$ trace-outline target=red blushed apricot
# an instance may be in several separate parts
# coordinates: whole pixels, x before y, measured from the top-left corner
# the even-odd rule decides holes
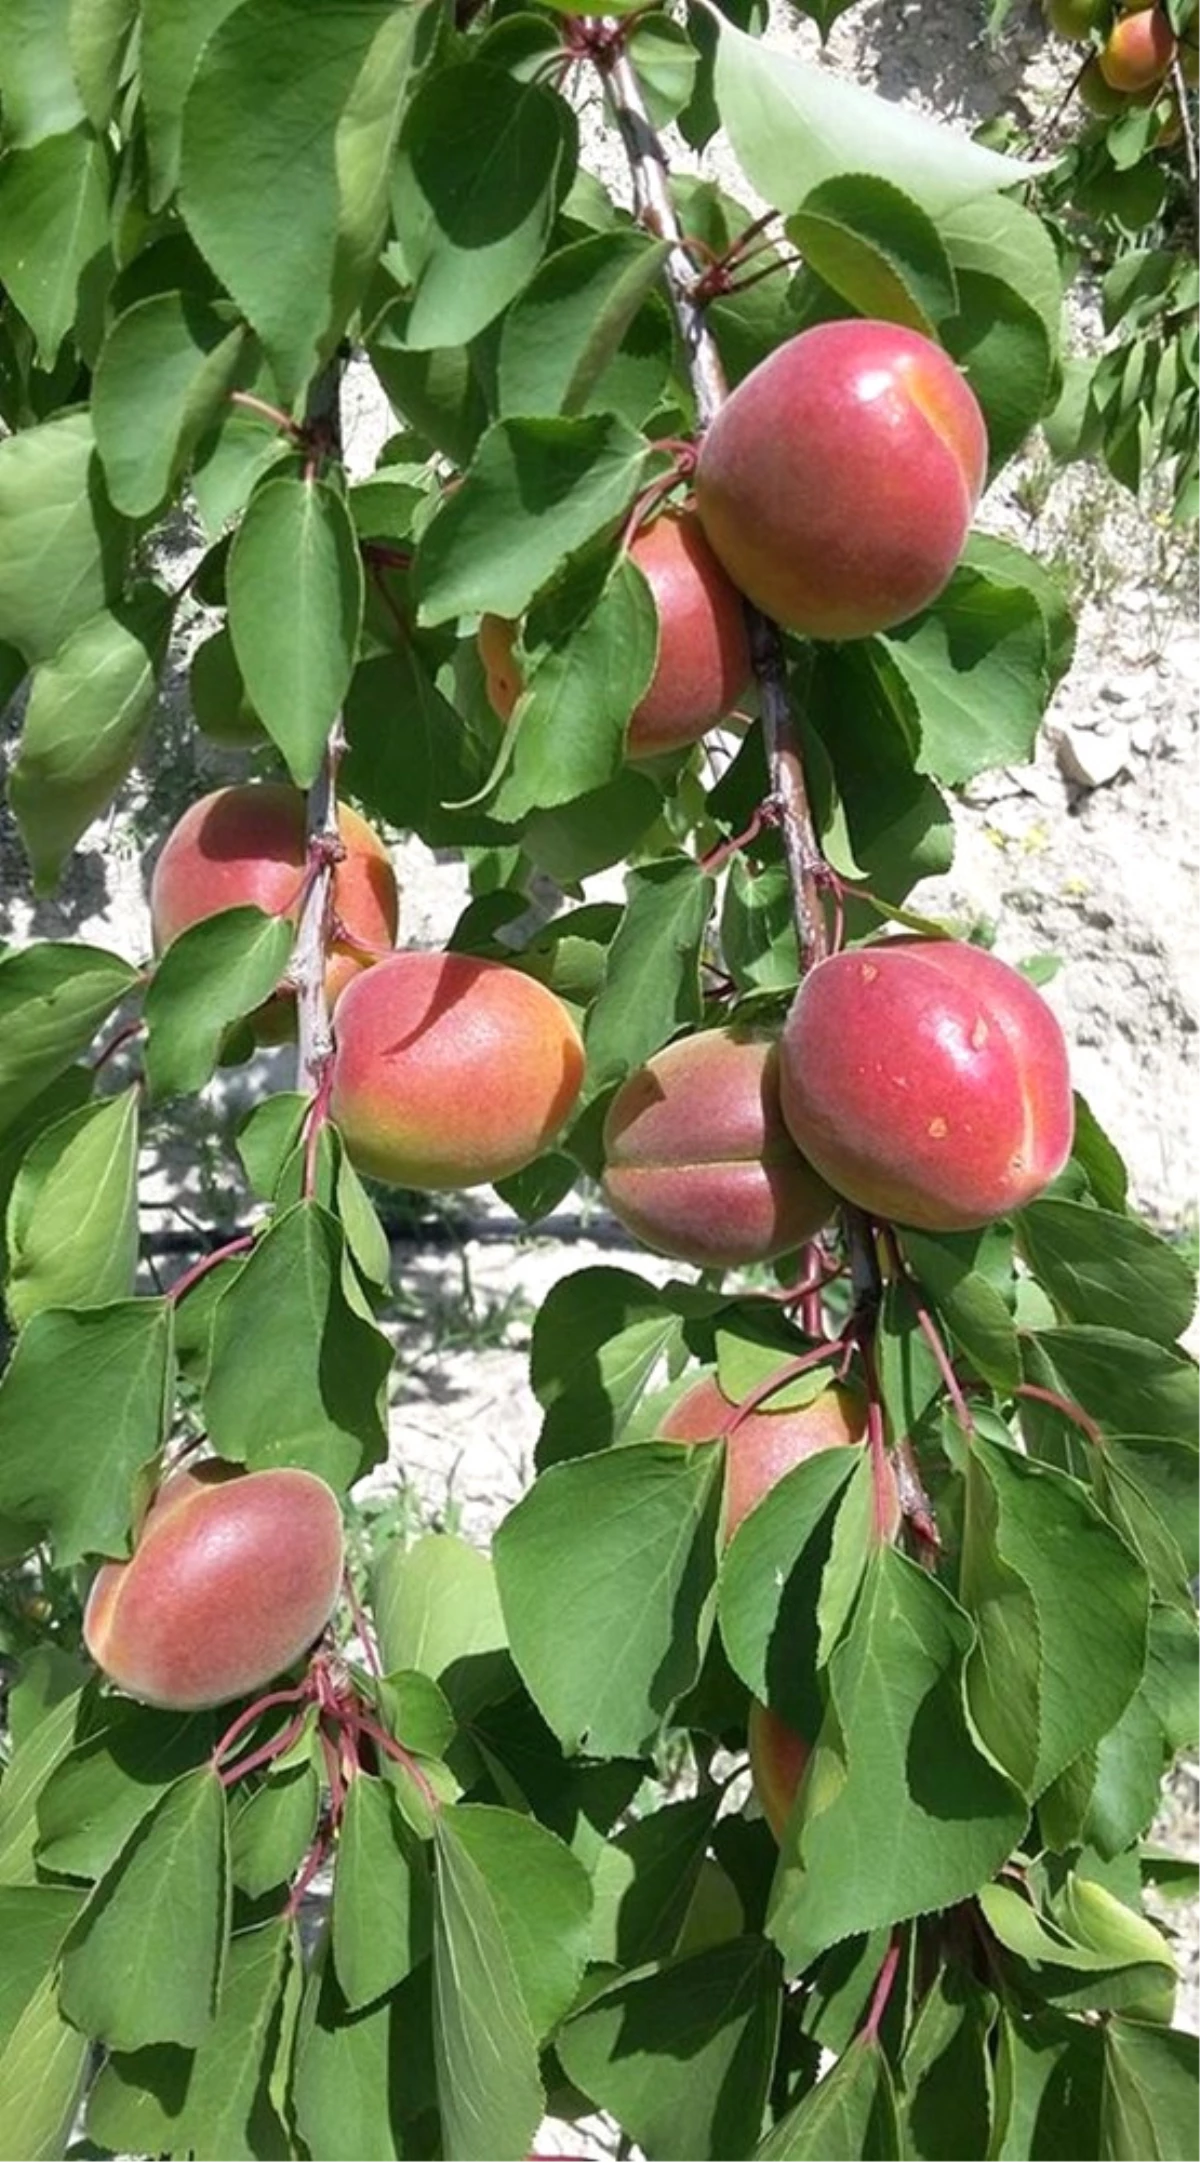
[[[961,553],[986,473],[987,443],[982,413],[963,377],[942,349],[915,332],[883,321],[839,321],[816,326],[785,343],[741,382],[717,414],[702,443],[695,478],[696,506],[709,543],[737,587],[764,613],[797,632],[828,641],[862,637],[903,621],[931,602],[946,584]]]
[[[330,1113],[358,1170],[395,1184],[430,1190],[458,1188],[501,1179],[523,1168],[548,1146],[571,1112],[582,1082],[585,1056],[578,1033],[563,1004],[543,985],[512,967],[460,954],[407,952],[366,972],[348,987],[338,1007]]]
[[[834,1384],[802,1408],[778,1411],[765,1407],[747,1414],[727,1435],[723,1527],[726,1540],[780,1479],[806,1459],[828,1448],[862,1444],[866,1430],[866,1408],[864,1400],[846,1387]],[[657,1438],[687,1442],[709,1441],[722,1434],[735,1409],[712,1376],[707,1377],[682,1396],[661,1423]],[[893,1539],[900,1525],[899,1502],[889,1466],[886,1537]]]
[[[1111,87],[1119,91],[1136,92],[1150,88],[1162,80],[1170,67],[1177,49],[1175,37],[1166,13],[1154,6],[1148,10],[1127,14],[1117,21],[1099,55],[1100,70]]]
[[[286,784],[254,783],[218,790],[193,804],[173,828],[156,863],[150,886],[150,908],[155,946],[160,952],[186,928],[223,910],[251,904],[272,915],[295,915],[302,892],[307,856],[305,800],[300,791]],[[374,948],[394,946],[398,920],[398,891],[385,845],[361,816],[344,804],[338,812],[339,833],[347,852],[333,874],[333,912],[352,938]],[[350,944],[333,941],[326,973],[326,998],[332,1007],[350,980],[371,964],[371,957]],[[263,1036],[282,1033],[271,1012],[275,1002],[263,1010]]]
[[[91,1588],[83,1622],[87,1651],[110,1679],[126,1693],[150,1705],[185,1711],[217,1705],[262,1688],[303,1654],[324,1629],[337,1602],[343,1567],[342,1525],[337,1499],[325,1482],[303,1470],[283,1468],[244,1473],[226,1464],[206,1463],[168,1478],[146,1516],[130,1560],[102,1564]]]
[[[770,1708],[755,1700],[750,1706],[747,1735],[752,1781],[765,1817],[777,1843],[781,1842],[812,1753],[810,1744],[792,1729]]]
[[[611,1209],[636,1238],[657,1252],[703,1267],[736,1266],[773,1259],[809,1240],[833,1212],[833,1196],[795,1146],[784,1124],[779,1096],[778,1049],[773,1041],[724,1029],[704,1032],[668,1045],[628,1078],[611,1102],[605,1122],[603,1191]]]
[[[810,971],[798,993],[781,1038],[781,1104],[790,1131],[835,1190],[874,1215],[932,1231],[976,1228],[1029,1202],[1056,1176],[1071,1151],[1073,1107],[1066,1043],[1051,1011],[1027,979],[991,954],[967,944],[899,939],[833,957]]]
[[[708,544],[698,519],[690,512],[667,511],[634,537],[628,555],[647,580],[658,616],[659,638],[657,661],[648,690],[633,712],[627,732],[627,755],[634,762],[686,748],[730,713],[750,682],[751,664],[742,601]],[[488,698],[501,720],[508,721],[523,687],[520,669],[512,656],[516,626],[496,616],[484,616],[478,630],[478,648],[486,671]]]

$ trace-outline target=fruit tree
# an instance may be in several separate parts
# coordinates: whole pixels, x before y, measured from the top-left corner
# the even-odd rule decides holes
[[[0,694],[13,725],[8,804],[47,906],[92,823],[136,789],[160,690],[188,671],[189,718],[224,749],[223,775],[150,836],[146,951],[34,936],[0,954],[0,1178],[6,1202],[0,1501],[6,1720],[0,1791],[0,2155],[526,2158],[601,2112],[622,2152],[669,2157],[1174,2157],[1194,2153],[1195,2042],[1175,2028],[1171,1931],[1143,1908],[1188,1875],[1147,1841],[1166,1767],[1194,1735],[1196,1367],[1178,1343],[1195,1301],[1188,1263],[1130,1209],[1119,1149],[1072,1086],[1068,1045],[1038,978],[909,897],[951,859],[950,790],[1027,755],[1072,651],[1070,614],[1044,566],[973,526],[986,487],[1061,399],[1064,250],[1032,204],[1055,161],[961,134],[775,45],[747,0],[690,0],[590,17],[523,0],[6,0],[0,12]],[[444,1530],[361,1554],[344,1527],[405,1417],[387,1324],[405,1273],[387,1239],[398,1197],[488,1186],[529,1226],[581,1187],[628,1233],[628,1263],[566,1273],[533,1322],[531,1382],[543,1414],[535,1475],[484,1555]],[[216,1077],[238,1066],[246,1092],[233,1231],[194,1213],[177,1273],[157,1275],[139,1204],[139,1150],[203,1148]],[[1179,79],[1192,9],[1053,7],[1121,98]],[[465,863],[472,895],[444,952],[421,949],[391,855],[406,834]],[[383,391],[395,420],[372,473],[352,480],[341,441],[346,369]],[[727,188],[694,169],[720,129],[740,175]],[[186,531],[190,568],[172,580],[166,538]]]

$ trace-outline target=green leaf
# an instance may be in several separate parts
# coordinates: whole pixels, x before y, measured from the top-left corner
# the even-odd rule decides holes
[[[348,791],[398,827],[417,833],[429,848],[482,844],[505,838],[505,829],[482,809],[457,807],[474,802],[484,793],[495,762],[496,727],[486,716],[481,720],[461,715],[443,698],[414,643],[406,643],[393,652],[373,656],[356,667],[346,698],[345,725],[349,748],[342,771]]]
[[[991,1933],[1022,1963],[1021,1984],[1068,2005],[1102,2007],[1139,1998],[1152,2008],[1147,2016],[1169,2018],[1175,1980],[1173,1959],[1163,1938],[1148,1920],[1131,1912],[1101,1886],[1070,1875],[1056,1912],[1044,1915],[1006,1884],[983,1887],[979,1903]]]
[[[699,2155],[748,2154],[760,2128],[778,2037],[780,1994],[777,1960],[759,1938],[742,1937],[650,1972],[626,1978],[599,1994],[564,2028],[556,2047],[568,2077],[602,2108],[612,2112],[631,2139],[662,2162],[682,2162]]]
[[[1070,1328],[1040,1329],[1025,1339],[1026,1378],[1050,1387],[1081,1406],[1106,1434],[1116,1436],[1149,1434],[1189,1442],[1195,1439],[1198,1416],[1197,1369],[1188,1357],[1118,1329],[1080,1324]],[[1025,1399],[1020,1407],[1023,1426],[1028,1417],[1036,1432],[1036,1407]]]
[[[935,225],[913,199],[889,181],[849,172],[816,186],[788,221],[788,231],[812,271],[862,315],[900,323],[931,336],[938,322],[957,308],[957,293],[953,269]]]
[[[830,2071],[777,2123],[754,2150],[755,2162],[861,2162],[881,2162],[900,2153],[895,2094],[888,2061],[877,2041],[862,2035],[851,2042]]]
[[[107,500],[89,414],[76,411],[27,428],[0,441],[0,637],[18,648],[30,664],[51,656],[76,629],[118,598],[130,542],[129,530]]]
[[[843,1938],[954,1904],[988,1881],[1022,1835],[1027,1811],[1016,1790],[976,1749],[964,1716],[961,1673],[974,1635],[965,1616],[941,1585],[889,1547],[874,1555],[847,1631],[828,1662],[829,1706],[801,1792],[801,1812],[787,1832],[767,1926],[794,1971]]]
[[[441,1814],[437,1843],[439,1873],[446,1869],[448,1852],[452,1857],[451,1872],[463,1893],[472,1879],[480,1904],[488,1902],[508,1951],[522,2002],[535,2040],[544,2041],[576,1999],[588,1953],[593,1890],[586,1870],[560,1839],[530,1817],[510,1810],[470,1804]]]
[[[242,0],[141,0],[140,68],[145,109],[150,173],[150,202],[153,211],[160,210],[177,187],[184,101],[195,67],[207,39]]]
[[[172,599],[157,586],[145,584],[131,598],[97,614],[69,634],[56,653],[35,666],[21,739],[9,780],[9,799],[33,868],[37,892],[53,892],[68,856],[92,820],[106,809],[138,753],[152,707],[172,614]]]
[[[798,210],[819,183],[848,174],[874,176],[904,190],[933,219],[974,197],[1028,180],[1041,168],[997,154],[909,107],[883,100],[867,90],[740,31],[712,9],[719,28],[715,77],[716,103],[743,173],[765,200],[785,215]]]
[[[227,576],[230,636],[251,704],[284,756],[296,784],[307,789],[316,778],[329,734],[353,675],[363,611],[363,570],[354,528],[343,498],[329,482],[280,477],[257,488],[231,548]]]
[[[1099,2114],[1103,2068],[1103,2030],[1047,2011],[1029,2016],[1007,2007],[1000,2013],[997,2070],[997,2135],[994,2150],[999,2162],[1074,2162],[1081,2153],[1099,2154]]]
[[[230,313],[192,292],[167,291],[142,299],[118,317],[108,334],[97,361],[91,397],[96,439],[112,502],[132,518],[148,517],[169,495],[207,429],[221,416],[247,346],[246,326],[230,319]]]
[[[1196,1276],[1184,1256],[1135,1218],[1063,1200],[1042,1199],[1019,1213],[1018,1238],[1023,1255],[1045,1290],[1069,1319],[1118,1328],[1169,1346],[1187,1328],[1196,1306]]]
[[[25,1157],[10,1198],[7,1222],[9,1262],[8,1307],[18,1328],[43,1308],[54,1306],[102,1306],[133,1294],[138,1242],[137,1205],[138,1090],[132,1086],[119,1095],[75,1112],[42,1135]]]
[[[1063,277],[1058,251],[1047,225],[1031,210],[1007,194],[991,193],[957,205],[938,219],[938,230],[956,270],[983,276],[1014,289],[1041,319],[1050,350],[1057,354],[1062,313]]]
[[[699,975],[700,950],[716,892],[716,883],[691,857],[677,856],[638,866],[625,877],[626,910],[609,949],[605,986],[589,1012],[585,1035],[588,1058],[587,1090],[591,1096],[638,1065],[682,1026],[699,1022],[702,1009]]]
[[[295,401],[345,323],[382,237],[386,205],[384,189],[418,9],[397,12],[388,0],[354,0],[350,6],[307,0],[245,0],[231,12],[218,10],[218,25],[200,54],[184,103],[180,195],[184,218],[192,237],[260,338],[285,401]],[[172,101],[179,79],[170,65]]]
[[[302,1202],[274,1220],[217,1306],[213,1326],[211,1368],[204,1398],[205,1416],[216,1453],[256,1469],[286,1463],[312,1470],[340,1490],[385,1456],[387,1439],[381,1404],[392,1351],[385,1337],[348,1304],[343,1286],[343,1235],[335,1219],[316,1203]]]
[[[373,1574],[372,1603],[383,1661],[388,1674],[409,1668],[442,1683],[453,1703],[457,1700],[455,1683],[505,1651],[506,1637],[490,1560],[464,1541],[449,1534],[426,1534],[408,1549],[392,1543],[379,1561]]]
[[[444,68],[424,82],[405,113],[392,187],[393,218],[411,296],[405,327],[406,343],[416,349],[468,344],[505,306],[535,272],[547,245],[558,206],[569,185],[574,165],[574,125],[570,110],[549,88],[523,81],[483,62],[468,61]]]
[[[8,1704],[13,1753],[0,1786],[0,1885],[36,1885],[37,1800],[52,1771],[72,1745],[81,1719],[85,1674],[79,1662],[69,1660],[55,1647],[43,1645],[29,1656]]]
[[[428,2061],[431,2046],[428,2015],[409,2002],[410,1983],[359,2014],[349,2014],[338,1989],[333,1962],[322,1949],[308,1977],[296,2031],[289,2103],[306,2152],[316,2162],[336,2162],[352,2156],[391,2162],[414,2152],[397,2122],[420,2103],[414,2091]]]
[[[6,0],[3,31],[0,35],[0,98],[3,102],[5,134],[13,143],[30,144],[74,127],[84,117],[73,74],[67,32],[71,0]]]
[[[546,1470],[498,1529],[494,1547],[499,1590],[514,1659],[536,1703],[569,1754],[585,1744],[593,1755],[638,1755],[650,1744],[674,1701],[696,1681],[706,1635],[705,1609],[712,1583],[721,1451],[708,1446],[647,1445],[582,1458]],[[569,1579],[573,1592],[565,1609],[560,1588]]]
[[[913,700],[896,671],[879,667],[886,650],[880,641],[818,648],[811,688],[810,713],[831,766],[838,799],[821,823],[825,840],[847,877],[864,879],[878,899],[900,901],[920,876],[936,875],[948,869],[953,853],[953,829],[948,809],[936,787],[914,769],[920,735]],[[851,852],[849,861],[841,860],[837,840]]]
[[[534,1322],[531,1358],[531,1384],[545,1414],[538,1447],[539,1465],[605,1448],[618,1436],[640,1399],[660,1359],[681,1340],[681,1317],[645,1279],[623,1270],[597,1267],[567,1275],[551,1288]]]
[[[136,1832],[112,1870],[96,1886],[67,1940],[62,1959],[61,2004],[68,2017],[86,2034],[116,2050],[137,2050],[150,2043],[173,2042],[196,2048],[208,2035],[219,1993],[228,1925],[225,1795],[218,1775],[208,1767],[190,1773],[172,1787]],[[170,1929],[148,1927],[148,1915],[170,1915]]]
[[[1191,1591],[1181,1598],[1185,1586],[1200,1568],[1200,1554],[1195,1507],[1197,1467],[1195,1445],[1150,1437],[1124,1436],[1120,1440],[1108,1439],[1096,1470],[1098,1491],[1108,1514],[1141,1557],[1159,1598],[1175,1600],[1187,1612],[1193,1603]]]
[[[45,1976],[0,2046],[0,2155],[7,2162],[38,2162],[64,2153],[77,2112],[90,2052],[88,2039],[62,2017],[54,1975]]]
[[[101,130],[108,126],[126,71],[138,15],[138,0],[69,0],[68,37],[73,74],[88,117],[94,127]]]
[[[109,2056],[88,2101],[88,2137],[109,2149],[141,2154],[188,2154],[198,2162],[218,2162],[231,2155],[286,2153],[286,2135],[268,2091],[280,2023],[286,1975],[295,1953],[289,1924],[275,1922],[234,1936],[230,1944],[220,2000],[213,2026],[194,2053],[166,2043]]]
[[[967,1663],[967,1697],[976,1727],[992,1753],[1031,1799],[1114,1724],[1139,1683],[1145,1662],[1150,1591],[1143,1570],[1082,1488],[1062,1474],[975,1434],[969,1451],[960,1594],[977,1627],[978,1642]]]
[[[989,2153],[992,2130],[992,2069],[988,2041],[996,2010],[995,2002],[958,1970],[947,1967],[939,1974],[923,2000],[905,2047],[901,2068],[905,2154],[941,2162],[955,2162],[955,2157]]]
[[[648,1815],[628,1821],[601,1850],[593,1872],[594,1905],[589,1958],[629,1969],[674,1951],[699,1879],[715,1819],[719,1796],[703,1794],[687,1800],[668,1803]]]
[[[321,1782],[312,1754],[298,1762],[291,1761],[292,1751],[288,1751],[282,1764],[273,1764],[260,1785],[232,1801],[230,1823],[231,1874],[234,1884],[252,1900],[289,1881],[303,1863],[317,1830],[321,1797]],[[310,1733],[307,1744],[311,1751],[314,1741]]]
[[[354,2012],[392,1989],[430,1952],[432,1899],[428,1868],[422,1847],[399,1813],[388,1786],[364,1774],[351,1780],[339,1829],[332,1909],[332,1952],[346,2006]]]
[[[1050,685],[1057,685],[1069,668],[1075,652],[1076,624],[1065,592],[1048,566],[1012,543],[992,535],[973,532],[969,534],[960,561],[963,567],[981,573],[993,587],[1013,587],[1032,594],[1040,609],[1047,634],[1047,654]],[[1102,1205],[1109,1205],[1101,1195],[1096,1196]]]
[[[290,919],[269,916],[254,906],[227,909],[195,923],[175,938],[156,966],[144,1003],[145,1028],[144,1065],[152,1096],[158,1100],[200,1089],[215,1071],[225,1030],[230,1023],[252,1012],[272,994],[287,964],[295,931]]]
[[[576,241],[547,258],[506,313],[500,335],[496,382],[500,417],[524,414],[574,414],[603,406],[608,369],[646,298],[655,290],[669,252],[668,245],[639,232],[621,229]]]
[[[434,1935],[434,2048],[441,2119],[447,2162],[470,2162],[485,2155],[497,2162],[523,2162],[545,2108],[535,2038],[501,1916],[492,1897],[489,1879],[456,1829],[459,1812],[440,1812],[437,1824],[437,1865]]]
[[[1118,2019],[1110,2022],[1105,2031],[1105,2076],[1101,2115],[1101,2141],[1098,2151],[1106,2162],[1178,2162],[1189,2156],[1194,2139],[1197,2103],[1197,2041],[1195,2035]]]
[[[55,1967],[58,1950],[84,1898],[75,1887],[37,1885],[0,1887],[0,1939],[5,1949],[5,1964],[0,1976],[0,2035],[7,2037],[40,1983]]]
[[[721,913],[721,949],[724,961],[740,990],[788,991],[797,983],[799,971],[789,875],[783,865],[751,867],[743,856],[737,853],[730,864]]]
[[[983,1378],[1002,1391],[1011,1390],[1020,1379],[1020,1363],[1015,1324],[998,1284],[1011,1276],[1011,1241],[1002,1240],[1001,1268],[989,1278],[986,1269],[988,1246],[994,1234],[940,1235],[903,1231],[903,1251],[918,1280],[932,1298],[953,1339]]]
[[[211,1715],[166,1713],[114,1697],[104,1702],[103,1723],[74,1746],[52,1772],[37,1800],[38,1863],[57,1874],[95,1879],[108,1872],[136,1828],[176,1780],[205,1762],[217,1735]]]
[[[961,367],[984,413],[989,447],[989,472],[994,474],[1014,454],[1052,400],[1054,383],[1054,348],[1042,317],[1023,295],[1003,280],[964,269],[958,272],[960,314],[941,323],[941,337],[946,348]]]
[[[1122,1213],[1126,1206],[1128,1180],[1125,1165],[1118,1151],[1081,1094],[1074,1091],[1075,1131],[1072,1155],[1084,1170],[1093,1197],[1099,1207]]]
[[[109,239],[109,167],[105,144],[87,128],[46,136],[32,147],[11,149],[0,161],[0,277],[11,301],[35,332],[39,366],[52,370],[63,341],[75,322],[80,278]]]
[[[483,437],[460,487],[444,502],[419,543],[413,575],[421,623],[437,624],[462,614],[490,612],[515,619],[568,557],[594,537],[612,530],[636,493],[646,453],[644,440],[615,415],[601,414],[568,418],[516,418],[497,422]]]
[[[59,1567],[70,1567],[88,1554],[124,1555],[144,1472],[163,1448],[172,1377],[172,1314],[166,1300],[134,1299],[83,1311],[47,1310],[35,1314],[22,1332],[0,1387],[0,1513],[29,1527],[30,1543],[49,1535]]]
[[[920,745],[916,767],[953,786],[990,767],[1024,762],[1030,757],[1043,709],[1046,685],[1046,630],[1041,608],[1032,594],[1018,587],[994,585],[976,570],[959,568],[940,597],[909,625],[897,628],[880,641],[911,695],[919,721]]]
[[[9,1126],[93,1039],[98,1027],[138,980],[136,971],[117,955],[87,945],[41,943],[0,958],[0,1131]]]
[[[719,1583],[719,1617],[722,1640],[731,1664],[755,1697],[767,1702],[799,1733],[814,1736],[822,1716],[816,1681],[820,1647],[819,1596],[837,1519],[850,1479],[864,1458],[860,1450],[834,1447],[819,1452],[784,1475],[738,1527],[722,1559]],[[860,1569],[868,1559],[864,1546]]]

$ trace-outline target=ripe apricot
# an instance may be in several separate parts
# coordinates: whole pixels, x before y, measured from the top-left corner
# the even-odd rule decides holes
[[[503,1178],[526,1166],[548,1146],[571,1112],[582,1083],[585,1053],[569,1012],[543,984],[504,964],[455,953],[405,952],[360,975],[346,990],[338,1006],[330,1111],[357,1169],[391,1183],[432,1190],[466,1187]]]
[[[767,1706],[756,1700],[750,1706],[747,1735],[752,1781],[764,1814],[777,1843],[781,1842],[812,1753],[810,1744]]]
[[[695,476],[696,506],[708,540],[733,581],[760,609],[790,629],[827,641],[861,637],[902,622],[937,597],[958,561],[986,474],[987,444],[983,418],[972,392],[948,355],[924,336],[891,323],[855,319],[818,325],[783,344],[739,384],[712,423],[702,443]]]
[[[325,1628],[338,1598],[343,1566],[342,1524],[336,1496],[322,1480],[303,1470],[281,1467],[246,1473],[224,1463],[206,1462],[168,1477],[147,1513],[129,1561],[103,1563],[91,1587],[84,1618],[84,1640],[93,1659],[121,1690],[150,1705],[186,1711],[216,1705],[263,1687],[302,1655]]]
[[[150,885],[150,910],[155,946],[160,952],[185,929],[226,909],[253,904],[271,915],[296,915],[302,895],[307,857],[305,800],[300,791],[282,783],[251,783],[217,790],[190,806],[171,831],[155,866]],[[345,804],[338,812],[339,834],[347,852],[333,872],[334,915],[352,937],[371,947],[392,947],[398,927],[398,891],[387,849],[367,822]],[[371,956],[335,938],[330,948],[325,988],[331,1008],[352,978],[371,965]],[[263,1039],[286,1032],[289,1015],[282,1002],[293,996],[285,986],[254,1020]]]
[[[796,1147],[785,1127],[779,1097],[779,1053],[774,1040],[719,1028],[671,1043],[628,1077],[612,1101],[605,1119],[603,1191],[610,1207],[627,1229],[654,1251],[704,1267],[736,1266],[769,1260],[806,1242],[832,1214],[833,1196]]]
[[[1124,15],[1115,23],[1099,55],[1100,70],[1112,88],[1128,92],[1144,91],[1159,82],[1168,71],[1176,51],[1176,40],[1165,12],[1156,7]]]
[[[658,616],[659,642],[654,677],[628,723],[627,754],[632,761],[642,760],[687,747],[728,714],[745,690],[752,671],[741,599],[713,554],[697,518],[692,512],[666,511],[635,535],[628,554],[647,580]],[[487,674],[488,697],[501,720],[509,719],[524,684],[513,654],[515,626],[495,616],[483,617],[477,641]]]
[[[797,994],[781,1040],[781,1093],[784,1116],[793,1137],[837,1191],[872,1214],[921,1228],[947,1231],[978,1227],[1029,1202],[1056,1176],[1070,1152],[1074,1109],[1065,1042],[1052,1012],[1026,978],[991,954],[964,943],[900,939],[834,956],[810,971]]]
[[[747,1414],[727,1433],[723,1527],[727,1539],[782,1477],[808,1458],[828,1448],[862,1444],[866,1429],[866,1402],[849,1388],[834,1384],[800,1409],[774,1410],[768,1405]],[[692,1442],[714,1439],[723,1432],[734,1411],[714,1377],[706,1377],[681,1397],[659,1425],[659,1438]],[[894,1483],[890,1487],[888,1536],[894,1537],[901,1517]]]

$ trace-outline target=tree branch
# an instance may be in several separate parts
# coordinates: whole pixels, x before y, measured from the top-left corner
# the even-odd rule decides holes
[[[307,794],[306,819],[308,877],[288,976],[296,988],[298,1038],[297,1087],[319,1102],[332,1050],[332,1036],[325,990],[327,953],[332,928],[334,871],[343,851],[338,828],[337,771],[344,742],[340,713],[328,737],[319,774]],[[335,357],[316,380],[309,401],[305,427],[328,455],[341,456],[340,398],[341,362]]]

